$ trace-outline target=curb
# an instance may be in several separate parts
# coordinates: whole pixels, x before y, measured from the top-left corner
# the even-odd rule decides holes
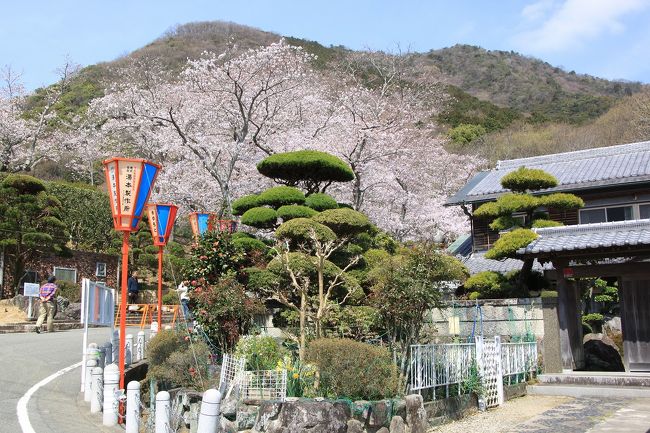
[[[23,323],[12,323],[0,325],[0,334],[17,333],[27,333],[34,332],[35,322],[25,322]],[[54,322],[54,332],[75,329],[82,329],[84,325],[77,322]],[[89,325],[89,328],[93,328],[98,327],[95,325]]]

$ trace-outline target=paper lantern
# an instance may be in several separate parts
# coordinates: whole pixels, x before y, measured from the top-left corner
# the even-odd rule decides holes
[[[153,240],[155,246],[165,246],[171,234],[176,217],[178,207],[172,204],[160,204],[150,203],[146,206],[150,230],[152,234]]]

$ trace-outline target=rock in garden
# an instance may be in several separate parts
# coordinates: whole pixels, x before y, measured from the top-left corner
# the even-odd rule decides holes
[[[621,372],[625,371],[622,359],[614,342],[608,337],[602,334],[587,334],[584,338],[585,369],[591,371],[610,371]]]
[[[390,416],[391,402],[387,400],[380,400],[372,403],[370,409],[370,415],[368,421],[370,426],[377,427],[383,426],[387,426],[389,421]]]
[[[389,433],[389,429],[385,427],[383,427],[379,429],[376,433]]]
[[[403,418],[400,416],[394,416],[391,420],[389,429],[390,433],[406,433],[406,427]]]
[[[357,420],[364,424],[365,424],[369,417],[370,409],[370,402],[365,400],[360,400],[352,402],[351,407],[352,417]]]
[[[406,422],[408,425],[407,433],[425,433],[428,428],[427,415],[423,402],[423,399],[421,395],[413,394],[405,397],[406,405]]]
[[[245,430],[253,428],[259,411],[259,407],[254,405],[239,404],[236,415],[236,422],[239,430]]]
[[[237,425],[236,423],[227,419],[223,417],[221,417],[219,433],[236,433],[238,432]]]
[[[270,423],[265,431],[269,433],[287,433],[300,432],[321,433],[346,433],[348,425],[348,421],[346,413],[341,408],[327,401],[312,401],[306,400],[302,401],[290,402],[282,404],[278,418]],[[260,407],[260,414],[262,411],[262,407]],[[256,430],[263,431],[258,429],[256,424]]]
[[[359,421],[354,419],[350,419],[347,423],[347,433],[364,433],[364,425]]]
[[[254,427],[254,431],[259,432],[266,432],[268,427],[270,423],[278,417],[283,403],[272,401],[264,401],[260,405]]]

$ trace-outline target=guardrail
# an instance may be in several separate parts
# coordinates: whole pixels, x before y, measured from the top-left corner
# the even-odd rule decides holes
[[[138,325],[142,330],[149,324],[155,321],[154,317],[157,317],[157,304],[127,304],[127,312],[126,316],[128,325]],[[179,305],[162,305],[162,320],[164,324],[173,326],[179,315],[180,307]],[[119,323],[120,315],[120,309],[116,307],[115,319],[115,323]]]

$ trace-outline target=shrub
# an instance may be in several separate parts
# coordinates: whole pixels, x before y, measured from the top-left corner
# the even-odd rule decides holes
[[[256,207],[246,211],[241,217],[241,221],[243,224],[258,228],[271,228],[276,225],[277,219],[277,212],[273,209],[265,207]]]
[[[532,228],[546,228],[563,226],[564,224],[560,222],[552,221],[554,220],[542,219],[535,219],[532,224]]]
[[[541,297],[544,298],[557,298],[558,296],[558,292],[553,290],[543,290],[540,294]]]
[[[225,232],[207,231],[192,248],[191,255],[187,262],[184,271],[184,279],[189,280],[203,280],[209,283],[215,282],[225,275],[231,272],[235,272],[243,258],[242,254],[235,245],[230,234]]]
[[[372,269],[383,261],[387,260],[390,256],[390,253],[382,249],[370,249],[364,253],[363,256],[367,268]]]
[[[579,197],[572,194],[562,193],[556,193],[539,197],[540,205],[548,208],[562,210],[576,209],[584,207],[584,201]]]
[[[164,295],[163,294],[162,300],[162,304],[167,305],[175,305],[179,304],[179,299],[178,294],[175,290],[171,290]]]
[[[601,324],[604,320],[604,316],[602,314],[598,313],[590,313],[582,316],[582,321],[583,323],[587,323],[591,325],[597,324]]]
[[[276,209],[284,205],[301,204],[305,202],[305,197],[303,192],[296,188],[287,186],[279,186],[270,188],[262,192],[257,199],[259,206],[267,205]]]
[[[71,282],[67,281],[58,280],[56,283],[58,288],[57,296],[61,296],[67,299],[71,303],[76,303],[81,302],[81,290],[80,286]]]
[[[328,227],[312,219],[302,218],[296,218],[284,223],[276,230],[275,234],[277,239],[288,239],[295,242],[310,242],[312,234],[315,234],[317,239],[323,241],[328,241],[336,239],[335,233]]]
[[[44,182],[34,177],[28,175],[14,174],[9,174],[3,179],[2,183],[4,187],[12,188],[22,195],[33,195],[46,190],[46,186]]]
[[[451,140],[456,143],[461,144],[467,144],[480,137],[486,134],[486,130],[483,126],[479,125],[471,124],[460,124],[449,131],[448,135]]]
[[[317,211],[322,211],[330,209],[335,209],[339,207],[338,203],[334,198],[327,194],[323,193],[315,193],[306,197],[305,205]]]
[[[480,298],[493,299],[502,297],[504,293],[503,286],[506,281],[502,275],[496,272],[490,271],[485,271],[476,274],[470,277],[465,281],[464,286],[469,292],[477,292],[480,294]]]
[[[480,293],[476,291],[472,292],[471,292],[468,297],[469,300],[476,300],[480,298]]]
[[[249,252],[257,250],[258,251],[265,251],[269,248],[261,241],[259,239],[247,237],[240,237],[233,240],[233,244],[238,248],[243,251],[248,253]]]
[[[338,307],[333,308],[328,317],[327,322],[327,328],[337,337],[349,338],[356,341],[379,337],[381,326],[381,319],[376,309],[370,306],[352,306]]]
[[[495,219],[489,226],[493,230],[499,231],[506,230],[510,229],[514,227],[521,227],[521,220],[513,217],[509,215],[502,215]]]
[[[346,163],[336,156],[323,152],[311,150],[296,151],[275,154],[268,157],[257,164],[257,168],[260,173],[265,176],[273,179],[284,180],[290,182],[298,182],[302,180],[307,179],[318,182],[326,181],[343,182],[354,180],[354,173]]]
[[[517,212],[533,210],[540,206],[540,202],[539,198],[528,194],[514,193],[507,193],[500,196],[496,201],[499,211],[499,215],[510,215]]]
[[[516,192],[522,192],[538,190],[554,187],[558,185],[558,180],[552,175],[540,169],[534,169],[523,167],[521,167],[516,170],[509,173],[501,178],[501,185],[506,188]]]
[[[358,234],[371,228],[371,223],[367,216],[360,212],[351,209],[343,208],[333,209],[324,211],[312,218],[313,220],[325,225],[334,231],[338,236]]]
[[[246,359],[246,370],[270,370],[275,369],[279,362],[283,359],[285,352],[283,349],[273,337],[257,335],[259,336],[243,336],[236,345],[235,354]]]
[[[259,200],[259,196],[255,194],[243,196],[237,199],[232,202],[232,211],[233,215],[240,216],[248,210],[260,205]]]
[[[299,218],[309,218],[317,214],[318,212],[310,207],[298,205],[285,205],[278,208],[277,213],[278,217],[284,221],[288,221],[292,219]]]
[[[334,398],[343,397],[355,400],[375,400],[393,397],[398,394],[399,380],[398,369],[393,363],[389,352],[386,348],[371,345],[347,339],[318,339],[310,343],[308,347],[306,357],[308,361],[315,364],[320,372],[320,389],[316,391],[323,396]]]
[[[538,237],[536,233],[529,229],[520,228],[504,234],[496,241],[492,249],[488,250],[485,255],[486,258],[491,259],[500,259],[512,256],[517,250],[526,246]]]

